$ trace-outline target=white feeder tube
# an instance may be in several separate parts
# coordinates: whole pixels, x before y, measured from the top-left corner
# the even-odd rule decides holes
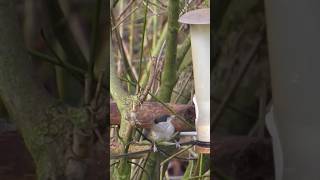
[[[320,13],[319,9],[320,5],[320,0],[266,0],[265,5],[267,21],[267,31],[271,73],[273,100],[276,130],[278,131],[280,142],[279,144],[282,154],[277,155],[275,151],[275,157],[283,156],[283,165],[276,163],[276,171],[282,171],[282,177],[277,177],[276,180],[300,180],[304,179],[311,180],[320,180],[319,164],[320,160],[320,143],[319,139],[320,135],[320,108],[319,104],[320,100],[320,69],[320,48],[319,44],[320,40]]]
[[[197,113],[198,111],[196,122],[197,140],[204,142],[210,142],[210,24],[191,24],[191,40],[193,68],[194,79],[195,87],[195,91],[197,106]]]

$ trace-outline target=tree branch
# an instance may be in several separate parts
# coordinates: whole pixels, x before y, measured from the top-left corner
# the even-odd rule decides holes
[[[129,114],[137,104],[138,98],[134,96],[130,96],[123,88],[119,79],[117,76],[116,71],[116,66],[113,57],[112,50],[110,53],[110,93],[113,99],[116,103],[118,108],[121,115],[120,127],[119,132],[120,138],[123,139],[121,148],[121,153],[127,153],[129,147],[128,143],[131,141],[132,137],[132,133],[133,127],[129,122]],[[130,164],[127,163],[127,158],[122,158],[124,159],[121,159],[116,171],[114,172],[113,176],[117,177],[117,179],[121,179],[125,180],[130,178]]]
[[[23,37],[17,24],[16,13],[17,0],[10,1],[0,0],[0,32],[1,36],[0,41],[0,99],[2,99],[11,119],[17,126],[19,131],[22,135],[25,143],[31,154],[36,164],[38,179],[46,180],[51,179],[59,179],[64,180],[65,177],[74,178],[74,176],[68,176],[68,167],[75,171],[80,169],[78,168],[70,167],[66,158],[66,152],[69,152],[69,146],[72,142],[68,135],[74,127],[84,127],[88,128],[88,112],[83,108],[72,108],[61,103],[48,94],[44,87],[40,83],[34,73],[33,64],[29,56],[23,43]],[[82,161],[77,161],[78,164],[85,163]],[[82,170],[85,168],[79,168]]]
[[[137,127],[148,128],[150,128],[154,119],[160,116],[167,114],[171,114],[171,112],[160,103],[156,102],[144,102],[136,111]],[[185,118],[186,119],[194,120],[195,118],[195,114],[194,107],[193,105],[175,104],[166,104],[175,111],[179,115]],[[110,124],[113,125],[119,125],[121,117],[116,105],[114,102],[110,102]],[[177,118],[175,119],[174,119],[173,123],[177,131],[185,131],[190,130],[190,127],[185,124],[184,122]],[[103,117],[102,115],[99,117]]]
[[[168,32],[166,41],[167,45],[166,50],[164,67],[162,75],[161,84],[158,97],[163,101],[165,102],[169,102],[170,100],[172,91],[176,82],[177,60],[176,61],[177,45],[177,34],[179,26],[178,22],[179,14],[179,1],[173,0],[169,0],[168,11]]]
[[[34,116],[43,113],[48,106],[53,103],[53,100],[39,83],[33,79],[35,79],[32,63],[22,42],[23,37],[16,23],[15,5],[15,1],[6,1],[2,0],[0,8],[0,24],[2,24],[0,31],[1,36],[0,41],[1,46],[0,49],[0,94],[1,98],[4,102],[5,106],[8,110],[11,117],[16,122],[18,126],[22,127],[28,123],[28,124],[34,120]]]

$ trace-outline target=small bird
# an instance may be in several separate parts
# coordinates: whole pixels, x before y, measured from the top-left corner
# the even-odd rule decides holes
[[[164,141],[168,141],[172,139],[175,132],[175,128],[171,121],[176,117],[173,115],[164,115],[160,117],[155,119],[150,131],[148,138],[153,141],[153,151],[156,152],[157,150],[155,143],[157,142]],[[181,147],[177,144],[176,145],[177,147]]]

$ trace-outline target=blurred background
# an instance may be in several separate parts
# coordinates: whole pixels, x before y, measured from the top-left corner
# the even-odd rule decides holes
[[[65,0],[53,1],[31,0],[18,0],[16,11],[19,21],[19,26],[22,30],[24,39],[24,43],[32,59],[36,76],[35,81],[39,80],[42,86],[52,95],[61,101],[75,107],[80,107],[83,103],[83,80],[60,66],[56,65],[49,61],[47,57],[58,57],[63,61],[67,61],[79,68],[85,68],[84,64],[90,57],[90,46],[93,29],[93,16],[96,10],[96,1],[86,0]],[[7,180],[36,180],[35,167],[30,154],[25,147],[23,140],[9,116],[0,99],[0,179]],[[98,23],[98,28],[97,32],[99,38],[96,49],[96,61],[94,69],[96,76],[105,69],[107,62],[105,58],[107,38],[106,28],[107,20],[107,10],[106,1],[103,1],[101,9],[103,16]],[[90,179],[104,179],[106,171],[103,160],[105,151],[105,147],[98,147],[96,153],[95,161],[91,162],[91,170]],[[52,4],[59,5],[54,7]],[[62,13],[59,14],[60,9]]]

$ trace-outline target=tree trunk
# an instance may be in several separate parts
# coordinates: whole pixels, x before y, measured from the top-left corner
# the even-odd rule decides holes
[[[60,103],[49,95],[37,80],[33,74],[33,67],[30,59],[23,44],[23,37],[17,24],[16,5],[16,0],[6,1],[8,0],[0,0],[0,32],[1,36],[0,41],[0,97],[3,101],[8,113],[22,135],[26,145],[31,154],[36,166],[37,175],[39,180],[60,180],[69,179],[80,180],[85,179],[87,165],[85,161],[89,154],[76,154],[76,150],[81,151],[80,144],[75,148],[77,142],[82,141],[81,137],[92,138],[85,136],[73,136],[73,131],[74,127],[81,128],[87,127],[87,123],[88,115],[86,110],[82,108],[73,108]],[[73,143],[73,148],[70,147]]]

